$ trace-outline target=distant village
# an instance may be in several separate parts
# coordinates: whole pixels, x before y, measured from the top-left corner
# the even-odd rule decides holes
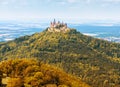
[[[59,21],[56,22],[55,18],[52,23],[51,21],[50,24],[50,28],[49,26],[48,31],[53,32],[65,32],[69,30],[68,25],[67,27],[67,23],[62,22],[62,23]]]

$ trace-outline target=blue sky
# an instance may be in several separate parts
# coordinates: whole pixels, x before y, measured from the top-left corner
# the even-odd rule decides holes
[[[85,22],[101,20],[102,21],[109,21],[114,22],[112,21],[119,22],[120,22],[120,0],[0,0],[0,20],[32,20],[49,19],[53,19],[53,18],[65,20],[70,21],[68,20],[73,21],[82,22],[87,21]]]

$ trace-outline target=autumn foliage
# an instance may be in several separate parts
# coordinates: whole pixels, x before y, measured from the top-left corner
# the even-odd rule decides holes
[[[10,60],[2,61],[0,64],[0,69],[2,73],[6,74],[6,77],[9,77],[7,85],[7,87],[89,87],[88,85],[83,82],[79,79],[72,76],[64,72],[60,69],[54,67],[47,64],[45,64],[37,60],[33,59],[13,59],[15,60]]]

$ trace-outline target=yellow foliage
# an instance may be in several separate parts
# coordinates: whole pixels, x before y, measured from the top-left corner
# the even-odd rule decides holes
[[[23,87],[21,86],[30,87],[39,87],[44,86],[49,87],[50,85],[54,86],[53,85],[57,87],[58,84],[58,87],[89,87],[89,86],[80,80],[75,77],[72,76],[66,73],[60,69],[57,68],[49,65],[48,64],[44,64],[36,60],[32,59],[16,59],[14,60],[8,60],[1,63],[0,66],[1,71],[5,74],[9,74],[7,75],[11,78],[8,81],[7,87]]]

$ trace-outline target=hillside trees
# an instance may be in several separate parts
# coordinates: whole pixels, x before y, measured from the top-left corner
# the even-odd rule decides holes
[[[6,73],[8,78],[9,76],[8,84],[7,82],[7,87],[32,87],[30,86],[35,87],[40,87],[50,85],[53,87],[53,86],[58,87],[56,86],[61,87],[63,86],[68,87],[90,87],[79,79],[76,78],[72,76],[67,74],[61,70],[55,67],[43,63],[38,61],[39,60],[31,59],[15,59],[13,60],[9,60],[3,61],[0,65],[0,69],[5,75]]]
[[[44,31],[40,33],[36,33],[30,36],[24,36],[8,42],[4,42],[0,43],[0,59],[3,60],[7,59],[26,58],[36,58],[42,61],[43,62],[48,63],[52,65],[56,66],[62,69],[66,72],[77,76],[89,84],[90,84],[94,87],[100,87],[104,85],[102,84],[106,84],[105,87],[109,87],[113,86],[114,87],[120,83],[119,77],[120,73],[120,44],[116,43],[112,43],[107,41],[102,40],[87,36],[84,35],[77,31],[73,29],[71,29],[71,31],[65,33],[53,32]],[[14,68],[18,69],[13,72],[11,72],[11,70],[13,68],[8,69],[9,70],[5,73],[13,73],[15,76],[26,73],[22,71],[25,68],[19,68],[20,67],[23,65],[20,63],[21,65],[17,66],[19,67],[14,67],[13,70]],[[16,72],[20,70],[19,69],[21,69],[21,71],[22,72]],[[9,66],[4,66],[7,68],[9,68]],[[24,75],[28,75],[29,77],[29,73]],[[111,71],[111,73],[108,72]],[[16,74],[16,75],[14,74],[15,72]],[[27,66],[24,67],[26,68]],[[28,70],[29,72],[29,67]],[[9,47],[9,51],[8,49]]]

